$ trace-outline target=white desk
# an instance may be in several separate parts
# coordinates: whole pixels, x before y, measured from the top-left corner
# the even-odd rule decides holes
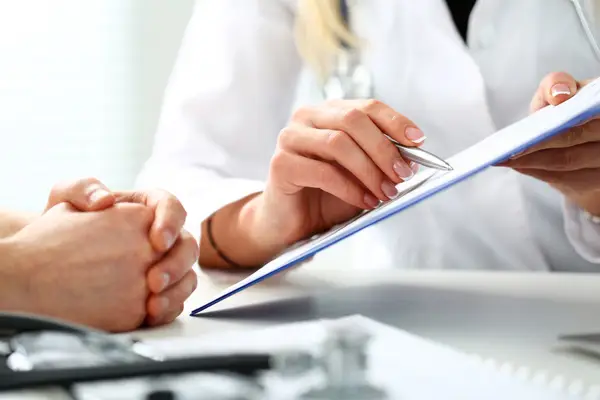
[[[226,330],[241,330],[306,319],[342,316],[357,313],[455,347],[468,353],[476,353],[496,360],[548,371],[550,375],[562,375],[568,379],[583,379],[587,385],[600,385],[600,359],[568,351],[556,339],[556,335],[567,333],[600,332],[600,275],[568,275],[564,274],[428,271],[378,271],[374,274],[367,271],[341,271],[337,268],[316,268],[312,265],[287,275],[284,281],[263,283],[238,294],[216,306],[214,314],[196,318],[183,316],[172,326],[137,333],[144,339],[169,336],[200,336],[204,333]],[[189,311],[227,286],[205,279],[187,306]]]
[[[600,359],[564,351],[556,346],[555,336],[560,333],[600,331],[600,276],[480,272],[467,272],[375,271],[342,271],[322,265],[308,265],[289,274],[283,279],[276,278],[253,287],[216,306],[214,314],[196,318],[188,317],[188,312],[238,278],[221,283],[202,277],[198,289],[187,305],[186,312],[172,325],[156,329],[140,331],[135,334],[142,338],[189,337],[220,331],[253,329],[280,323],[315,318],[360,314],[455,347],[463,351],[548,371],[552,375],[562,375],[569,380],[579,378],[589,385],[600,384]]]

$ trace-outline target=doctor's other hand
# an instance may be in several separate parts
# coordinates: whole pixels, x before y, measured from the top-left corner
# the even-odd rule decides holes
[[[153,216],[149,230],[149,241],[155,251],[162,256],[148,269],[146,279],[150,295],[147,302],[147,314],[146,323],[151,326],[171,323],[183,310],[185,301],[193,292],[197,285],[196,275],[192,268],[198,258],[198,247],[194,238],[183,228],[186,218],[186,211],[176,197],[165,191],[156,189],[147,191],[113,192],[101,182],[93,178],[87,178],[56,185],[51,192],[46,208],[47,210],[61,203],[68,203],[79,211],[98,211],[110,208],[117,204],[128,203],[138,204],[148,209]]]
[[[376,208],[380,202],[389,200],[398,194],[396,185],[413,177],[417,170],[416,164],[406,162],[386,135],[407,146],[420,146],[426,137],[413,122],[388,106],[376,100],[334,100],[315,107],[304,107],[295,112],[288,125],[280,132],[276,149],[271,161],[268,179],[264,191],[248,200],[239,211],[239,217],[233,217],[244,232],[239,239],[244,245],[231,246],[221,249],[239,264],[260,265],[291,244],[350,219],[361,211]],[[235,236],[226,232],[226,212],[217,211],[213,221],[215,241],[222,243]]]
[[[583,209],[594,215],[600,215],[600,147],[600,119],[593,119],[530,148],[502,165],[512,168],[519,172],[546,182],[559,191],[569,200]],[[557,105],[576,95],[580,89],[590,82],[589,80],[579,82],[567,73],[551,73],[543,79],[531,103],[531,111],[535,112],[549,105]]]

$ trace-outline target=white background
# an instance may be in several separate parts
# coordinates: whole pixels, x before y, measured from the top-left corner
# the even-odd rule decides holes
[[[149,153],[163,91],[193,4],[193,0],[0,0],[0,207],[32,211],[39,210],[45,202],[49,190],[55,182],[76,177],[96,176],[115,188],[131,187],[136,174]]]

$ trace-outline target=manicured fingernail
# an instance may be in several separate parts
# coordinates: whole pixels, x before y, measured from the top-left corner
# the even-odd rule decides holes
[[[381,186],[383,192],[387,197],[391,199],[395,198],[398,194],[398,190],[396,188],[394,184],[388,181],[384,181]]]
[[[409,165],[410,168],[413,172],[415,174],[417,173],[419,169],[419,165],[416,163],[412,161],[411,161]]]
[[[379,200],[371,194],[367,193],[366,195],[365,193],[364,200],[365,204],[371,208],[376,208],[379,204]]]
[[[571,91],[568,85],[563,83],[559,83],[554,85],[551,89],[551,93],[552,97],[556,97],[560,95],[570,95]]]
[[[393,165],[393,168],[396,173],[401,179],[405,180],[405,181],[410,179],[414,176],[414,172],[412,170],[405,162],[401,160],[397,160]]]
[[[173,246],[173,245],[176,239],[175,235],[170,231],[169,230],[165,230],[163,233],[163,238],[164,244],[168,250],[169,249]]]
[[[167,288],[170,282],[170,277],[168,273],[164,273],[162,274],[161,275],[161,288],[160,290],[161,292]]]
[[[405,133],[407,139],[408,139],[414,143],[419,144],[423,142],[426,138],[424,134],[420,129],[412,127],[408,127]]]

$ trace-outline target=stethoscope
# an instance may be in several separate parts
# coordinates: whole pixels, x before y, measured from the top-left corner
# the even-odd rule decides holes
[[[326,99],[343,99],[372,98],[374,90],[372,78],[370,72],[362,62],[360,55],[356,49],[353,49],[345,43],[341,43],[341,50],[339,54],[336,58],[334,66],[331,73],[323,86],[323,94]],[[581,3],[581,0],[568,0],[572,3],[588,42],[596,58],[600,63],[600,47],[593,31],[592,26]],[[342,21],[350,30],[350,12],[348,0],[339,0],[339,5]]]
[[[583,30],[594,53],[597,60],[600,61],[600,47],[592,29],[591,25],[581,4],[580,0],[571,0],[577,14]]]

